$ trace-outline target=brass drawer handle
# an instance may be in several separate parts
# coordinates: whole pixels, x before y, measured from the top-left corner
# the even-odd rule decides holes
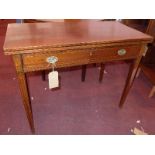
[[[50,56],[52,57],[48,57],[46,60],[46,62],[50,63],[51,64],[55,64],[58,60],[58,58],[54,56]]]
[[[117,50],[119,51],[117,52],[119,56],[121,56],[125,55],[127,51],[124,49],[119,49],[121,50]]]

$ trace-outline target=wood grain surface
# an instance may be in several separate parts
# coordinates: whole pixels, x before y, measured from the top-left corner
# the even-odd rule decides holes
[[[85,20],[81,20],[76,22],[69,21],[61,22],[39,23],[33,23],[13,24],[9,24],[7,30],[5,42],[4,47],[5,54],[17,54],[23,52],[23,53],[28,52],[25,50],[36,49],[44,49],[52,47],[62,47],[86,45],[106,44],[110,43],[131,42],[129,43],[136,42],[152,42],[152,37],[120,23],[116,21],[101,21]]]

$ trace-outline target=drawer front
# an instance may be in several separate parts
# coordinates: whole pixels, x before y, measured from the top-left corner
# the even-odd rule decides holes
[[[23,64],[26,71],[29,70],[43,69],[47,68],[47,69],[52,67],[52,65],[47,62],[47,58],[54,56],[58,58],[58,61],[56,63],[56,67],[62,67],[73,66],[77,66],[83,64],[87,64],[89,63],[90,53],[89,51],[79,50],[75,50],[77,51],[73,51],[55,52],[41,53],[31,54],[27,54],[23,55]]]
[[[85,64],[95,63],[111,61],[115,60],[119,60],[132,59],[137,57],[140,51],[140,46],[122,46],[118,47],[106,47],[98,49],[72,50],[65,51],[51,52],[44,52],[29,54],[24,54],[23,57],[23,63],[25,71],[29,71],[47,69],[53,67],[47,62],[47,58],[54,56],[58,58],[58,60],[56,63],[56,67],[60,67],[75,66]]]
[[[129,46],[123,47],[124,46],[120,47],[113,47],[111,48],[109,47],[102,49],[94,51],[92,51],[91,56],[92,54],[90,61],[92,62],[90,63],[99,62],[103,62],[110,61],[119,60],[132,59],[137,57],[140,51],[141,46]]]

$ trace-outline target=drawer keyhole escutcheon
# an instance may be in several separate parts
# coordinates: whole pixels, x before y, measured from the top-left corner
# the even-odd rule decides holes
[[[119,49],[121,50],[117,50],[119,51],[117,52],[119,56],[121,56],[125,55],[127,51],[124,49]]]
[[[51,64],[55,64],[58,60],[58,58],[54,56],[50,56],[52,57],[48,57],[46,60],[47,62]]]

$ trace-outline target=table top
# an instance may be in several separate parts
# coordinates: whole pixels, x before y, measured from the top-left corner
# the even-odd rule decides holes
[[[106,21],[84,20],[76,20],[78,21],[68,22],[54,22],[40,23],[36,23],[8,24],[5,41],[4,46],[4,50],[6,55],[14,54],[18,54],[19,50],[21,54],[21,51],[35,49],[58,47],[77,46],[83,44],[83,45],[94,44],[106,44],[110,43],[129,42],[152,42],[153,38],[150,36],[127,26],[126,26],[119,22],[115,21]]]

